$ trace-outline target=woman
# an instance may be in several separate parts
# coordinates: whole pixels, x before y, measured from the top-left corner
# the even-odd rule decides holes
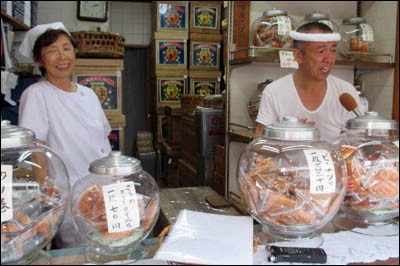
[[[34,84],[27,88],[21,96],[19,118],[19,125],[35,132],[38,141],[50,147],[62,157],[69,173],[71,190],[78,179],[87,175],[90,163],[100,158],[105,157],[112,151],[108,139],[111,128],[96,94],[89,88],[70,81],[76,58],[76,44],[63,24],[58,22],[49,24],[36,26],[28,32],[20,48],[21,55],[33,56],[33,61],[37,64],[45,79]],[[54,242],[57,248],[83,246],[84,240],[73,226],[72,217],[67,210],[64,220],[57,234]]]

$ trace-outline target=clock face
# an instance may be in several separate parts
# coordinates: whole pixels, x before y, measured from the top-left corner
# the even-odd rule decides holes
[[[99,21],[103,22],[107,21],[107,1],[78,1],[78,20]]]

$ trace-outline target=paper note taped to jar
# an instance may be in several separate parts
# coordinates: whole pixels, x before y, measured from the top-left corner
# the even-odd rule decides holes
[[[106,185],[102,187],[105,204],[108,229],[108,233],[122,232],[131,230],[140,226],[140,220],[138,204],[138,196],[135,190],[134,182],[123,182],[114,184]]]
[[[329,151],[321,149],[309,149],[304,151],[305,156],[308,163],[310,174],[310,193],[314,194],[333,193],[336,191],[336,177],[335,170],[332,158]]]
[[[12,219],[13,217],[12,191],[12,176],[13,172],[12,169],[12,165],[1,165],[1,222],[4,222]]]

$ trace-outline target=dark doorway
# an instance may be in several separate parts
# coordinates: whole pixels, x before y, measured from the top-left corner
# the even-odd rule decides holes
[[[146,126],[146,121],[149,108],[148,93],[147,94],[148,83],[148,66],[150,59],[150,53],[149,55],[150,48],[131,48],[127,47],[125,50],[123,78],[123,112],[126,117],[126,126],[124,132],[124,155],[129,156],[136,157],[136,132],[142,130],[149,130]]]

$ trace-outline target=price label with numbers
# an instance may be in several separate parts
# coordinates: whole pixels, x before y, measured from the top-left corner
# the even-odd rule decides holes
[[[334,166],[332,158],[330,154],[327,150],[319,149],[311,149],[307,150],[303,150],[309,167],[310,175],[310,193],[315,194],[334,193],[336,190],[336,175]]]
[[[360,25],[362,32],[362,40],[365,41],[371,42],[374,41],[373,31],[371,26],[369,24],[361,23]]]
[[[128,231],[140,226],[140,218],[139,213],[138,202],[139,198],[135,190],[133,181],[113,184],[102,186],[105,203],[108,231],[111,233]]]
[[[288,51],[280,50],[279,52],[280,64],[281,68],[293,68],[298,69],[298,64],[294,57],[293,52],[294,51]]]
[[[12,190],[12,176],[13,172],[12,169],[12,165],[1,165],[1,221],[2,223],[6,221],[11,220],[13,217]]]

